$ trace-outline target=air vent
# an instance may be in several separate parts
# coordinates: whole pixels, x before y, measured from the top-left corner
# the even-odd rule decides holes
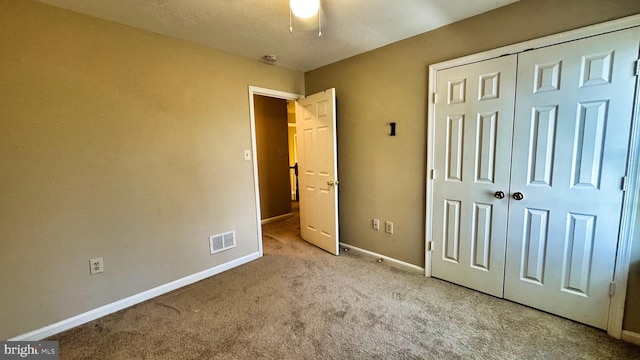
[[[235,231],[232,231],[221,234],[210,236],[210,250],[211,254],[217,253],[234,247],[236,246],[236,240]]]

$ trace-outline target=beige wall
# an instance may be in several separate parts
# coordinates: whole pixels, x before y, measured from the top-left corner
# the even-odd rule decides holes
[[[252,85],[301,94],[305,83],[302,74],[180,41],[28,1],[0,0],[0,285],[0,341],[70,317],[154,287],[258,251],[257,229],[252,163],[243,159],[243,149],[251,149],[248,86]],[[238,247],[209,256],[208,235],[236,229]],[[90,277],[88,259],[103,256],[106,272]]]
[[[515,43],[630,15],[640,13],[640,0],[523,0],[511,5],[309,72],[305,76],[307,95],[334,86],[338,100],[338,131],[340,194],[340,241],[424,267],[426,124],[428,65],[435,63]],[[371,229],[371,218],[395,222],[394,235]],[[629,300],[637,306],[640,299],[640,276],[636,259],[631,289],[638,297]],[[640,331],[640,311],[627,311],[627,317],[635,317],[624,325]],[[397,122],[397,137],[388,136],[388,122]]]
[[[262,220],[291,213],[291,205],[288,146],[287,104],[287,100],[262,96],[254,95],[256,142],[258,165],[260,198],[261,216]]]

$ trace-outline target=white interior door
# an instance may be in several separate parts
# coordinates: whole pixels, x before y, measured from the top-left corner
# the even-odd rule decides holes
[[[301,235],[303,239],[335,255],[339,255],[338,211],[337,176],[337,150],[335,96],[335,88],[308,96],[304,99],[298,100],[296,115],[299,167],[300,219]]]
[[[503,296],[503,285],[508,203],[508,192],[511,156],[516,65],[516,54],[437,72],[436,82],[438,99],[435,105],[435,170],[433,212],[433,237],[432,276],[449,281],[499,297]]]
[[[638,56],[639,30],[631,29],[526,52],[519,55],[513,152],[511,168],[511,194],[505,280],[505,298],[606,330],[610,302],[609,285],[613,279],[623,192],[621,186],[625,175],[635,82],[633,66]]]

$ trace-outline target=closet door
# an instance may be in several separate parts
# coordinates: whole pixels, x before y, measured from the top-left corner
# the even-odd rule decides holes
[[[625,175],[635,82],[633,66],[638,56],[640,30],[630,29],[522,53],[518,57],[517,91],[511,172],[510,202],[504,296],[508,299],[603,329],[607,327],[610,298],[609,285],[613,278],[623,193],[621,185]]]
[[[432,276],[449,281],[499,297],[503,296],[503,285],[508,197],[498,198],[508,192],[512,139],[516,64],[516,56],[513,55],[439,71],[436,80],[438,99],[435,105],[435,169],[433,215],[433,241]]]

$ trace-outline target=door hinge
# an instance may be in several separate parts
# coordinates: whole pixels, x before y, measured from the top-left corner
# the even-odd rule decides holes
[[[636,76],[640,75],[640,59],[638,59],[637,61],[636,59],[635,66],[635,71],[634,75]]]
[[[437,93],[433,93],[433,102],[435,105],[438,101],[438,97]]]
[[[611,282],[609,286],[609,294],[610,296],[614,296],[615,292],[615,282]]]
[[[627,177],[625,176],[626,177],[622,177],[621,184],[621,190],[624,192],[628,191],[627,190]]]
[[[430,174],[430,178],[433,180],[435,180],[435,169],[431,169]]]
[[[433,241],[428,241],[427,244],[427,251],[429,252],[433,251]]]

